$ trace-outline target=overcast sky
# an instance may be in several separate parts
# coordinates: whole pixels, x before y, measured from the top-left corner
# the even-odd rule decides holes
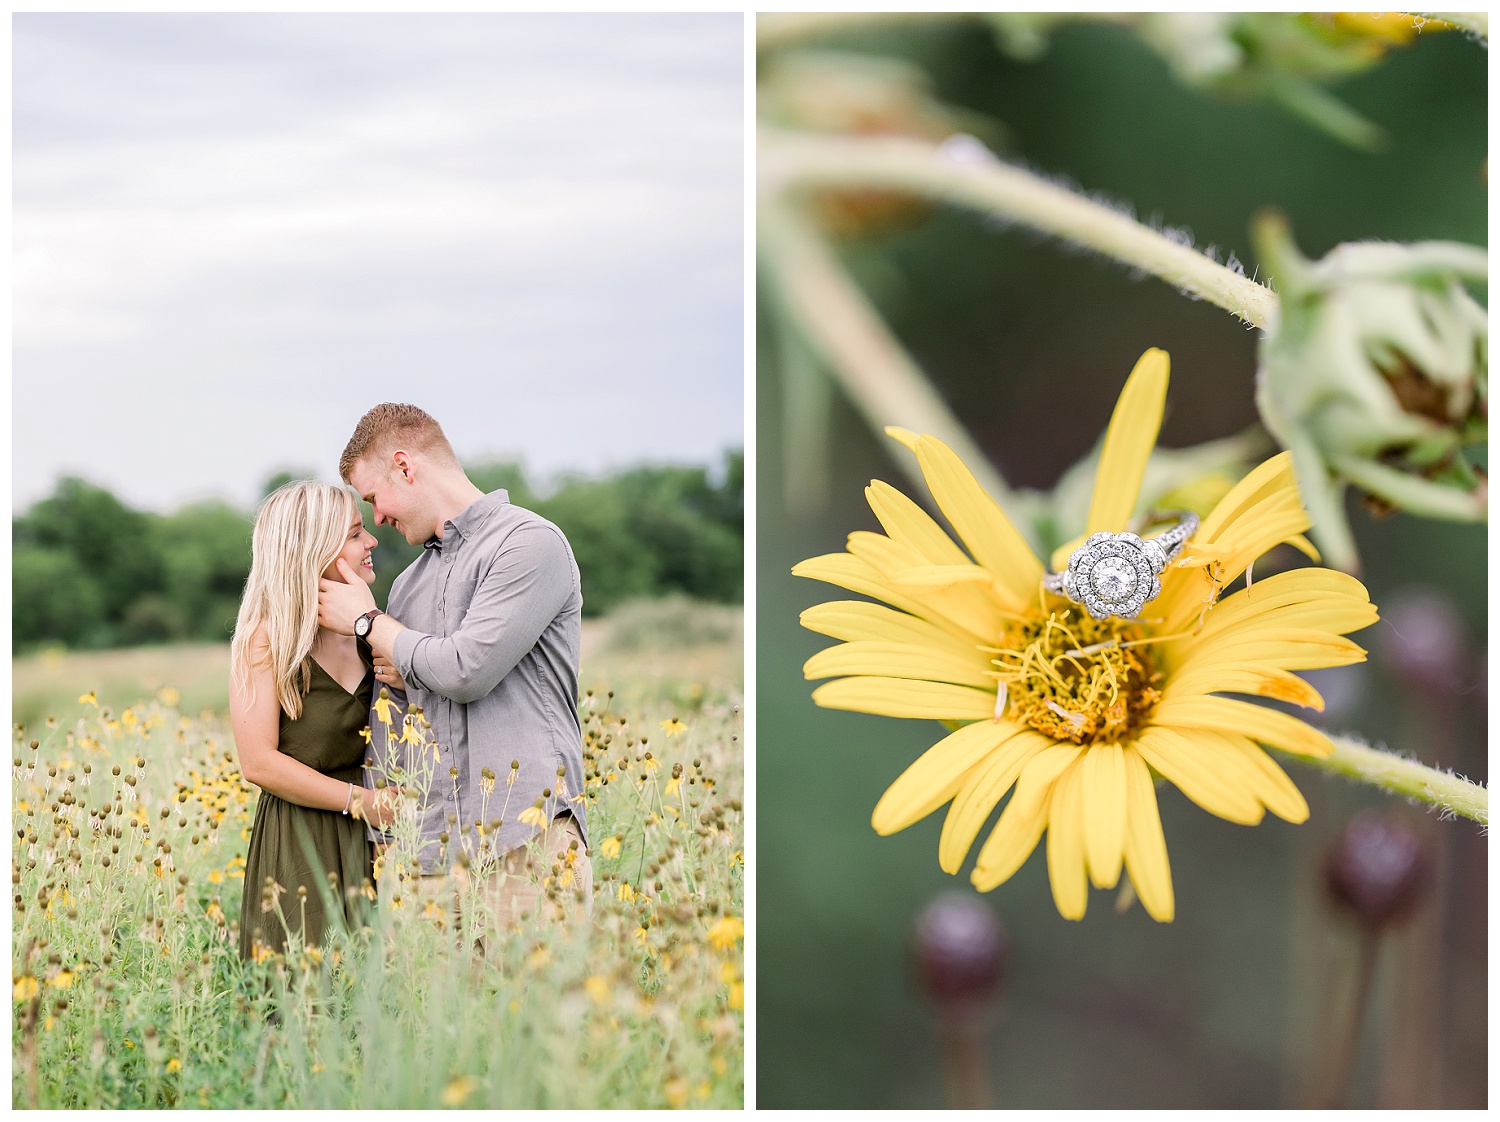
[[[338,455],[362,411],[380,401],[412,401],[437,416],[462,458],[519,458],[536,477],[643,461],[710,462],[743,442],[743,53],[740,15],[494,15],[17,15],[13,17],[14,507],[25,508],[64,474],[79,474],[155,510],[214,493],[247,504],[275,469],[308,466],[333,481]]]

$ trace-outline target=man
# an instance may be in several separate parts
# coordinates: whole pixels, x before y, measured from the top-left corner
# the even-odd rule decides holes
[[[521,919],[537,902],[537,882],[558,866],[555,883],[588,903],[592,888],[583,800],[584,782],[577,690],[582,600],[578,568],[563,532],[539,515],[511,504],[504,489],[484,494],[469,480],[436,420],[413,405],[382,403],[362,416],[340,460],[340,474],[373,508],[375,525],[391,524],[424,553],[395,580],[387,612],[380,612],[367,585],[340,569],[347,582],[320,581],[319,622],[334,631],[365,637],[374,654],[379,687],[405,692],[408,711],[422,709],[438,756],[424,800],[421,821],[421,890],[436,891],[443,874],[457,862],[460,876],[487,840],[493,854],[507,854],[489,896],[508,922]],[[543,865],[531,869],[524,845],[534,837],[541,839]]]

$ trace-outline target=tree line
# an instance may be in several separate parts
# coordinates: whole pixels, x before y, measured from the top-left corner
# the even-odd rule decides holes
[[[13,519],[13,644],[17,652],[42,645],[99,648],[179,641],[227,641],[250,568],[253,514],[218,499],[194,503],[165,515],[131,509],[107,489],[70,476],[59,481],[53,494]],[[701,466],[636,466],[599,479],[571,475],[543,495],[531,488],[520,465],[498,462],[469,467],[469,476],[484,491],[505,487],[512,502],[536,511],[559,526],[569,538],[581,573],[585,615],[599,615],[622,601],[679,592],[704,600],[738,602],[743,594],[743,452],[727,452],[720,473]],[[384,604],[394,578],[421,552],[390,527],[371,527],[379,542],[375,552],[377,602]],[[264,495],[292,479],[312,476],[283,471],[266,482]]]

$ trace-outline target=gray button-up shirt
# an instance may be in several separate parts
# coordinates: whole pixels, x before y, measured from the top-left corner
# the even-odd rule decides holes
[[[479,841],[474,824],[484,822],[493,852],[503,853],[527,841],[539,828],[520,817],[546,790],[545,817],[572,811],[587,838],[583,800],[584,782],[577,695],[582,597],[579,570],[562,530],[535,513],[511,504],[505,490],[494,490],[444,525],[444,532],[394,581],[388,613],[408,628],[395,636],[393,660],[408,688],[406,696],[392,695],[405,708],[420,707],[431,725],[428,735],[438,754],[433,768],[431,746],[424,749],[432,776],[425,793],[421,856],[424,873],[441,872],[456,857],[462,837],[472,854]],[[391,738],[373,713],[372,762],[377,775],[385,768],[401,731],[399,715]],[[449,832],[446,856],[440,857],[439,834]],[[520,762],[514,785],[508,785],[512,761]],[[497,837],[489,825],[503,816]]]

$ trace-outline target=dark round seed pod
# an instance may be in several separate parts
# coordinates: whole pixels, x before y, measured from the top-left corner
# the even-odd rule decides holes
[[[1324,883],[1329,896],[1363,923],[1375,928],[1410,917],[1427,891],[1431,870],[1431,859],[1419,834],[1398,816],[1373,810],[1363,812],[1351,820],[1330,849],[1324,864]]]
[[[927,998],[939,1006],[978,1007],[988,1003],[996,993],[1008,966],[1009,946],[1008,934],[988,906],[974,895],[959,892],[940,895],[919,915],[912,944],[912,962],[917,981]]]
[[[1465,631],[1463,621],[1453,604],[1436,590],[1420,587],[1404,589],[1382,602],[1381,609],[1385,624],[1379,630],[1380,651],[1384,658],[1401,676],[1424,691],[1442,695],[1461,687],[1465,671]]]

